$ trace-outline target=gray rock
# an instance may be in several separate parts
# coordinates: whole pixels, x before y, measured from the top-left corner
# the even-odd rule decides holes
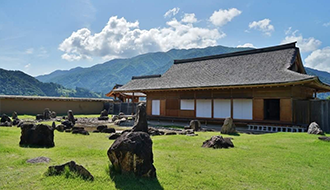
[[[313,122],[309,125],[307,133],[310,134],[323,135],[324,133],[316,122]]]
[[[132,127],[132,131],[135,132],[140,131],[148,133],[148,125],[147,121],[146,106],[144,103],[140,103],[137,107],[137,114],[136,114],[134,126]]]
[[[222,127],[221,128],[221,134],[235,134],[237,133],[235,124],[233,123],[233,119],[231,118],[226,118]]]
[[[25,162],[30,163],[49,163],[50,159],[51,158],[45,157],[38,157],[30,159],[29,159]]]
[[[199,131],[201,128],[201,124],[199,120],[191,120],[190,123],[189,128],[194,130],[195,131]]]

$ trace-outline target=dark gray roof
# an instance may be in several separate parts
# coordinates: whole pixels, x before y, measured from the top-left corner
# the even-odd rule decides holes
[[[295,47],[295,43],[272,47],[225,54],[197,58],[184,60],[175,60],[171,68],[161,76],[143,77],[133,77],[132,80],[125,85],[115,91],[129,91],[170,89],[191,88],[221,87],[224,86],[250,85],[263,84],[273,84],[293,82],[302,81],[315,78],[316,77],[289,70],[290,66],[293,64],[297,54],[299,53],[299,49]]]

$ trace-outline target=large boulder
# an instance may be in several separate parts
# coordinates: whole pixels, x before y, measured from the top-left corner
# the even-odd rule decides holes
[[[94,178],[90,172],[82,166],[77,164],[73,161],[71,161],[61,165],[49,166],[47,173],[48,176],[59,175],[63,174],[63,171],[64,173],[66,167],[72,172],[76,173],[79,176],[86,180],[90,180],[93,181],[94,179]]]
[[[76,134],[89,135],[89,132],[87,131],[82,127],[73,127],[72,130],[72,134]]]
[[[108,115],[108,111],[105,109],[101,112],[100,117],[98,117],[98,120],[108,120],[109,119]]]
[[[126,132],[116,139],[115,141],[108,150],[107,154],[109,159],[114,167],[114,170],[123,173],[133,173],[137,176],[150,177],[156,177],[156,170],[153,164],[152,141],[150,137],[147,133],[143,132]]]
[[[233,123],[233,119],[231,118],[226,118],[222,127],[221,128],[221,134],[233,134],[237,133],[235,124]]]
[[[19,145],[22,146],[28,146],[47,147],[53,147],[55,146],[54,141],[54,130],[51,126],[43,124],[37,124],[39,125],[31,124],[22,124],[21,127],[21,135]]]
[[[137,107],[137,113],[135,118],[135,122],[132,128],[132,130],[133,132],[140,131],[148,133],[148,125],[147,121],[146,106],[144,103],[140,103]]]
[[[313,122],[309,125],[307,133],[310,134],[323,135],[324,133],[317,123],[315,122]]]
[[[193,129],[193,131],[197,131],[201,130],[201,124],[199,120],[191,120],[189,126],[190,129]]]
[[[106,128],[101,131],[103,133],[114,133],[117,131],[113,128]]]
[[[231,138],[224,138],[221,136],[214,136],[212,137],[210,138],[212,139],[207,140],[204,142],[203,143],[202,147],[211,148],[217,149],[218,148],[225,148],[234,147],[233,142],[232,144]]]

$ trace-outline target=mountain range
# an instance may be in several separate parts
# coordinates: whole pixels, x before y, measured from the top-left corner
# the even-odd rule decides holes
[[[102,95],[83,88],[76,87],[75,89],[69,89],[62,86],[62,85],[50,82],[51,83],[45,83],[41,82],[33,77],[24,73],[20,71],[11,71],[0,69],[0,95],[15,95],[38,96],[53,96],[58,97],[62,96],[67,97],[83,97],[98,98],[102,97]]]
[[[0,94],[23,95],[56,96],[83,97],[102,97],[106,93],[110,91],[115,84],[124,84],[131,80],[132,76],[137,76],[155,74],[162,74],[168,70],[176,59],[183,59],[227,53],[252,49],[250,48],[236,48],[221,46],[212,46],[214,47],[187,49],[188,50],[182,49],[181,50],[175,49],[165,52],[159,52],[143,54],[132,58],[122,59],[114,59],[110,61],[87,68],[78,67],[68,70],[57,70],[49,74],[37,76],[36,79],[20,71],[7,71],[0,68]],[[330,73],[313,69],[306,67],[307,74],[318,76],[322,82],[330,84]],[[330,93],[318,94],[319,98],[324,98],[329,97]]]

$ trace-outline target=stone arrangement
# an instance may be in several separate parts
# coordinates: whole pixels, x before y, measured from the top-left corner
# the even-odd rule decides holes
[[[215,136],[211,137],[211,139],[207,140],[204,142],[203,143],[202,147],[209,148],[219,149],[224,148],[234,147],[234,145],[231,140],[233,138],[224,138],[221,136]]]
[[[26,123],[25,125],[24,122],[21,126],[21,135],[19,144],[20,146],[45,147],[53,147],[55,146],[54,139],[54,128],[48,125],[42,124],[34,125],[36,124],[30,124]]]
[[[52,111],[48,108],[45,108],[42,114],[37,114],[36,116],[36,120],[49,120],[55,118],[56,118],[56,112]]]
[[[12,124],[12,119],[11,121],[10,117],[5,114],[4,113],[1,117],[0,124],[0,126],[10,127],[14,124]]]

